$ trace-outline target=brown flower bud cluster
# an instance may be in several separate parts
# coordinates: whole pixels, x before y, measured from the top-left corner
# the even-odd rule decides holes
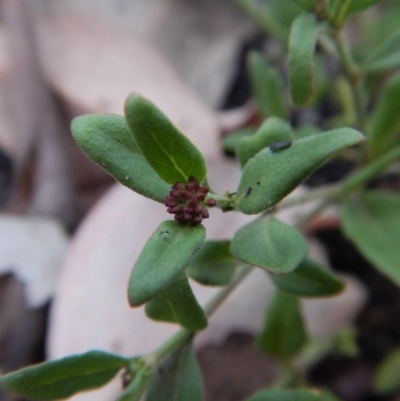
[[[195,177],[190,177],[188,183],[186,184],[178,182],[173,185],[169,194],[165,200],[165,205],[167,208],[168,213],[174,214],[175,221],[176,220],[183,223],[188,222],[193,226],[200,224],[202,220],[209,217],[208,208],[215,206],[217,203],[215,199],[209,198],[206,199],[209,189],[200,185]]]

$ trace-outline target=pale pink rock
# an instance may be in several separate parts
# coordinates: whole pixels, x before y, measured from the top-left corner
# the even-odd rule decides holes
[[[108,113],[123,114],[124,101],[130,92],[136,92],[150,99],[171,119],[173,123],[193,141],[206,156],[216,157],[219,152],[218,141],[219,128],[214,113],[205,106],[181,80],[166,60],[162,57],[148,44],[130,32],[97,17],[65,13],[47,15],[38,21],[38,27],[43,66],[48,78],[70,107],[72,114],[93,113]]]

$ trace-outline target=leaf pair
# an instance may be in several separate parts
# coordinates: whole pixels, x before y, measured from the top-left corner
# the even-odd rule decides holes
[[[204,158],[198,149],[181,133],[174,126],[160,110],[147,100],[137,95],[133,94],[128,97],[125,106],[126,118],[108,114],[80,116],[74,119],[71,128],[75,139],[83,151],[121,183],[136,192],[159,202],[164,202],[165,198],[169,191],[169,185],[178,182],[187,183],[190,176],[195,177],[201,183],[206,176],[206,167]]]
[[[124,185],[145,196],[163,203],[170,189],[169,185],[178,182],[187,183],[192,175],[200,183],[206,178],[206,167],[204,158],[197,148],[183,135],[173,125],[152,103],[137,95],[130,95],[125,104],[125,118],[112,115],[91,115],[78,117],[73,121],[72,131],[77,142],[88,155]],[[181,225],[176,222],[163,222],[146,245],[136,264],[130,279],[128,292],[130,304],[136,306],[152,300],[146,307],[146,312],[154,319],[178,322],[190,330],[199,330],[207,325],[206,319],[191,290],[186,278],[182,273],[204,242],[205,230],[203,226],[190,227]]]

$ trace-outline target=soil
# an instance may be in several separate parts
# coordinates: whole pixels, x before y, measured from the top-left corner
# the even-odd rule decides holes
[[[222,346],[209,346],[200,351],[197,356],[201,367],[205,384],[205,401],[241,401],[256,391],[268,387],[275,379],[277,375],[277,368],[276,364],[256,347],[253,336],[245,333],[233,333],[226,340]]]

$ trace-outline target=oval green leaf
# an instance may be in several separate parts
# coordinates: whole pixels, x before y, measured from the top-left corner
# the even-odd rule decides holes
[[[344,289],[344,283],[333,274],[313,260],[307,258],[301,262],[298,268],[289,274],[279,275],[270,274],[270,276],[275,285],[281,290],[292,294],[293,295],[303,297],[322,297],[336,295]]]
[[[207,327],[207,319],[202,308],[198,303],[195,297],[184,273],[181,273],[167,288],[157,295],[149,302],[145,306],[146,315],[153,320],[180,324],[183,327],[190,331],[198,331]]]
[[[189,266],[186,270],[186,274],[201,284],[212,286],[223,286],[229,284],[234,274],[236,267],[242,263],[230,253],[230,241],[226,240],[227,241],[206,241],[204,245],[197,255],[194,258]]]
[[[131,94],[126,101],[125,106],[125,114],[129,128],[133,136],[136,143],[144,157],[163,181],[172,184],[179,182],[188,182],[189,177],[192,176],[196,178],[198,182],[202,182],[206,176],[206,166],[204,158],[200,151],[193,145],[187,137],[183,135],[155,105],[146,99],[136,94]]]
[[[293,22],[290,34],[289,45],[289,62],[288,69],[290,90],[294,104],[299,106],[307,104],[310,101],[314,91],[314,65],[313,58],[317,39],[320,28],[318,21],[313,13],[305,13],[298,16]]]
[[[259,336],[258,341],[259,347],[267,354],[283,360],[296,354],[301,350],[307,341],[307,337],[301,313],[301,307],[299,299],[292,295],[281,292],[277,292],[273,296],[268,307],[266,319],[264,326]]]
[[[248,58],[248,68],[250,75],[252,93],[257,104],[263,116],[266,117],[274,116],[283,118],[287,118],[287,112],[283,96],[284,88],[282,77],[277,69],[267,64],[267,62],[263,56],[257,52],[251,52]]]
[[[293,190],[316,169],[328,159],[341,150],[366,140],[360,132],[350,128],[342,128],[325,132],[293,141],[290,147],[277,152],[271,152],[269,148],[262,150],[247,163],[244,168],[236,197],[237,206],[244,214],[256,214],[268,209],[275,205]]]
[[[255,394],[245,401],[321,401],[320,392],[315,390],[297,389],[295,390],[266,390],[260,391]]]
[[[231,251],[234,256],[245,262],[265,269],[270,272],[277,274],[283,274],[288,273],[296,269],[301,262],[306,256],[308,252],[308,246],[306,241],[302,235],[294,228],[270,216],[261,218],[244,226],[237,231],[234,236],[231,245]]]
[[[138,306],[148,301],[169,285],[179,273],[183,271],[189,264],[194,256],[201,248],[205,239],[205,228],[201,225],[194,226],[184,225],[174,221],[164,221],[156,230],[150,238],[143,249],[138,259],[130,276],[128,290],[129,301],[131,306]]]
[[[250,136],[244,137],[239,141],[237,149],[237,154],[242,167],[246,164],[248,160],[255,156],[260,151],[274,142],[278,142],[291,139],[294,139],[294,134],[290,126],[287,122],[276,117],[271,117],[266,119],[254,135]]]
[[[153,169],[144,158],[137,147],[127,126],[125,118],[120,116],[107,114],[101,114],[99,115],[86,115],[75,118],[72,123],[71,128],[74,138],[78,144],[87,155],[104,169],[123,185],[142,195],[159,202],[163,203],[170,189],[170,187],[157,175]]]
[[[118,372],[122,368],[127,366],[128,360],[122,357],[112,354],[100,351],[91,351],[84,354],[68,357],[61,359],[32,366],[0,377],[0,389],[15,395],[19,397],[34,400],[46,401],[64,399],[70,397],[79,392],[100,387],[110,381]]]
[[[374,386],[377,392],[382,394],[394,392],[396,390],[400,387],[400,350],[398,349],[391,352],[379,365],[375,374],[374,381]]]
[[[364,64],[364,69],[369,72],[375,72],[382,71],[395,68],[400,66],[400,31],[397,31],[382,44],[381,44],[379,48],[372,52],[367,59]]]
[[[400,72],[394,76],[386,83],[381,96],[373,113],[368,132],[369,141],[368,142],[370,153],[377,156],[381,154],[390,147],[392,142],[395,138],[397,131],[400,126],[400,115],[399,111],[400,107]]]
[[[194,355],[190,344],[184,344],[170,355],[156,370],[152,377],[146,397],[145,401],[203,401],[203,384],[200,369]]]
[[[388,277],[396,284],[400,286],[400,271],[399,267],[400,255],[400,249],[398,241],[400,237],[400,199],[399,195],[389,192],[381,191],[368,191],[361,195],[347,200],[343,205],[342,210],[342,221],[345,235],[354,243],[362,254],[382,273]]]

